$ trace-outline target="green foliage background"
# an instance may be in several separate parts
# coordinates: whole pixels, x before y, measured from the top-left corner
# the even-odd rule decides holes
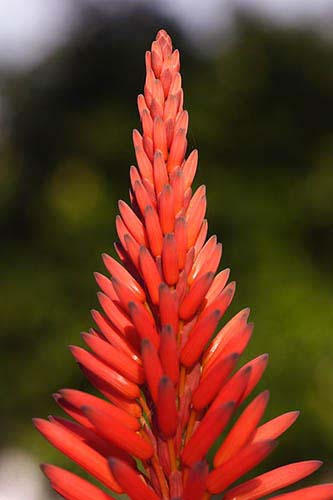
[[[332,461],[333,405],[333,266],[333,178],[332,161],[333,139],[333,43],[303,27],[281,28],[239,12],[230,36],[221,40],[212,52],[200,51],[183,37],[177,26],[142,7],[114,18],[84,9],[69,41],[38,67],[27,73],[1,73],[2,95],[6,113],[0,165],[0,220],[2,229],[0,302],[2,322],[0,362],[2,446],[17,444],[30,450],[40,459],[67,463],[33,431],[30,418],[58,411],[49,395],[62,387],[87,387],[65,345],[80,342],[79,332],[90,327],[89,309],[96,306],[93,271],[102,269],[100,254],[104,251],[112,252],[115,236],[114,221],[119,197],[127,199],[129,166],[134,159],[130,130],[139,126],[135,102],[144,82],[144,54],[159,27],[167,27],[181,51],[186,107],[190,113],[189,147],[199,147],[200,165],[196,183],[207,184],[210,235],[216,233],[224,245],[223,267],[230,267],[239,287],[230,315],[249,304],[256,329],[246,358],[269,351],[271,363],[260,387],[272,390],[268,417],[292,409],[302,409],[302,416],[270,460],[272,464],[314,457]],[[333,478],[330,466],[321,474]]]

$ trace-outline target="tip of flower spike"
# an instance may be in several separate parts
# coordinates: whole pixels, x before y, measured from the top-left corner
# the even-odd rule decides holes
[[[39,464],[41,465],[39,466],[41,470],[44,474],[46,476],[49,478],[49,476],[52,466],[50,464],[42,463],[43,464]]]
[[[39,429],[39,428],[42,424],[44,420],[40,418],[36,417],[34,417],[33,419],[32,417],[32,422],[35,428]]]

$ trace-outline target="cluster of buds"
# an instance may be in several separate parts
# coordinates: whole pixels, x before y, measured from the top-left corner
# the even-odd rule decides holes
[[[264,460],[275,449],[277,438],[297,420],[298,412],[289,412],[265,423],[261,423],[269,397],[267,390],[243,405],[263,375],[269,358],[263,354],[241,367],[236,366],[252,335],[253,325],[248,323],[249,309],[242,310],[215,333],[234,295],[235,283],[229,282],[229,268],[217,273],[223,248],[214,235],[207,240],[206,201],[205,185],[192,192],[192,183],[197,169],[198,155],[196,149],[186,156],[187,146],[188,113],[183,108],[183,96],[179,52],[173,49],[169,35],[161,29],[146,56],[146,77],[144,93],[137,98],[143,133],[134,129],[133,138],[137,166],[130,169],[130,204],[120,200],[116,225],[119,241],[114,244],[119,260],[105,254],[103,259],[110,278],[96,272],[96,280],[101,290],[98,297],[102,311],[91,311],[96,326],[82,336],[89,350],[72,345],[71,352],[85,375],[104,398],[71,389],[62,389],[54,395],[56,402],[71,419],[51,417],[47,420],[35,419],[35,425],[48,441],[102,483],[109,493],[66,470],[50,465],[41,466],[54,489],[67,500],[111,500],[113,492],[127,494],[132,500],[207,500],[215,493],[225,500],[253,500],[265,497],[309,475],[322,464],[316,460],[289,464],[234,486],[235,482]],[[328,500],[333,498],[333,484],[326,484],[277,495],[274,500]]]

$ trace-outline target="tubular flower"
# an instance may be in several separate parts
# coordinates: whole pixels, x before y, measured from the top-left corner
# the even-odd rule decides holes
[[[127,494],[132,500],[207,500],[215,493],[225,500],[257,500],[280,490],[313,473],[322,463],[313,460],[286,465],[236,485],[233,484],[263,461],[275,449],[277,438],[296,421],[299,412],[290,412],[261,424],[270,394],[266,390],[250,401],[246,401],[262,376],[267,364],[267,355],[260,356],[240,367],[236,366],[252,335],[253,325],[248,323],[249,309],[242,310],[215,333],[234,296],[235,283],[229,282],[229,269],[217,272],[223,248],[214,235],[207,239],[206,202],[205,185],[193,191],[192,184],[197,169],[198,155],[196,149],[187,155],[188,112],[183,109],[183,94],[178,50],[173,50],[170,36],[161,29],[146,56],[146,77],[144,91],[137,99],[142,131],[134,130],[133,135],[136,163],[130,170],[130,204],[120,200],[116,226],[119,239],[115,244],[118,260],[106,254],[102,256],[109,277],[96,273],[95,278],[101,290],[98,295],[101,311],[92,311],[95,327],[82,335],[89,349],[72,346],[71,351],[80,368],[103,398],[72,389],[63,389],[54,395],[56,402],[71,419],[52,417],[47,420],[35,419],[35,426],[48,441],[102,483],[109,493],[67,471],[51,465],[41,466],[54,489],[67,500],[110,500],[113,492]],[[276,500],[333,499],[333,484],[314,486],[275,496]],[[215,443],[215,454],[210,461],[207,454]],[[216,442],[226,428],[222,441]]]

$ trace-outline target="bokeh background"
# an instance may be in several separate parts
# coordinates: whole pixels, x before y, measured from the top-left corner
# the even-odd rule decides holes
[[[258,390],[270,387],[271,399],[267,418],[292,409],[302,409],[302,415],[265,467],[308,458],[322,458],[327,462],[314,480],[333,480],[333,265],[333,117],[333,7],[331,2],[281,1],[147,1],[24,1],[1,2],[0,39],[0,145],[1,305],[0,391],[1,395],[0,500],[39,500],[54,497],[47,491],[34,461],[48,461],[67,466],[68,461],[50,447],[32,428],[31,417],[58,412],[50,395],[61,387],[88,387],[66,346],[80,341],[79,332],[91,326],[89,310],[97,305],[92,271],[102,270],[100,255],[103,251],[113,252],[114,222],[119,197],[127,199],[129,166],[134,160],[130,130],[139,126],[135,98],[144,86],[144,53],[160,26],[168,29],[181,53],[186,105],[190,113],[189,148],[199,148],[200,164],[196,183],[207,184],[210,234],[216,233],[224,245],[223,267],[230,267],[239,289],[228,317],[249,304],[256,327],[246,358],[269,351],[271,363]]]

